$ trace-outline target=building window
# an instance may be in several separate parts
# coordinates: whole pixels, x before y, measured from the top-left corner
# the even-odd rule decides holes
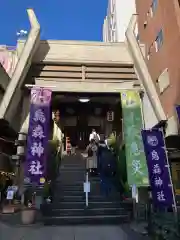
[[[115,4],[113,2],[112,9],[112,14],[115,14]]]
[[[163,33],[162,28],[159,32],[155,41],[155,47],[157,53],[161,47],[163,43]]]
[[[147,21],[145,21],[143,25],[144,26],[144,30],[147,26]]]
[[[170,85],[169,75],[168,68],[166,68],[160,75],[157,80],[157,84],[160,92],[162,94]]]
[[[112,34],[112,42],[116,42],[116,33],[113,29]]]
[[[151,16],[153,16],[154,15],[158,5],[158,0],[153,0],[151,5],[150,10]]]
[[[116,22],[114,20],[114,23],[112,25],[112,30],[115,31],[116,29]]]

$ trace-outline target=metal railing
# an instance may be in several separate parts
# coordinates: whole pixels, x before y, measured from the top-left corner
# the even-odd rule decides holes
[[[86,207],[88,207],[89,203],[88,199],[88,195],[89,195],[87,190],[89,189],[85,189],[86,191],[85,190],[86,203]],[[85,181],[86,186],[89,184],[89,180],[88,171],[86,173],[86,183]],[[86,188],[87,187],[85,187],[85,188]]]
[[[88,157],[86,157],[86,173],[84,185],[84,189],[85,197],[86,207],[88,207],[89,203],[89,198],[88,200],[89,196],[88,185],[90,184],[89,181],[89,176],[88,161]]]

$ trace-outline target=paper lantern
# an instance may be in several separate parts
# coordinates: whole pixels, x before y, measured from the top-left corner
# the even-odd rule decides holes
[[[108,111],[107,114],[107,121],[111,122],[114,121],[114,112],[112,111]]]

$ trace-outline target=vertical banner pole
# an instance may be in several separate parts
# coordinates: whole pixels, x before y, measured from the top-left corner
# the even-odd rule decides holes
[[[168,154],[165,141],[165,137],[162,127],[161,129],[162,133],[164,142],[164,145],[166,149],[165,153],[166,151],[167,166],[170,180],[171,188],[172,188],[172,192],[174,204],[172,207],[173,207],[174,217],[175,215],[175,220],[177,223],[177,206],[175,197],[175,193],[173,185],[172,178],[171,174],[169,161]]]
[[[143,101],[144,93],[142,90],[140,93],[139,91],[140,100],[140,104],[142,119],[142,128],[145,129],[145,119],[144,112]]]
[[[86,188],[86,207],[88,207],[88,192]],[[86,174],[86,185],[88,185],[88,171]]]
[[[140,100],[141,113],[142,117],[142,129],[145,129],[146,127],[145,120],[144,105],[143,106],[144,91],[142,90],[139,92]],[[151,209],[150,211],[151,206],[149,196],[148,187],[146,187],[147,193],[146,191],[147,200],[148,198],[146,205],[145,213],[145,217],[147,220],[147,216],[151,214],[150,213]],[[139,193],[138,190],[137,192]]]

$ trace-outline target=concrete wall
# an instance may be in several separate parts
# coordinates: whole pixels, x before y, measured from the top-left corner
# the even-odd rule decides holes
[[[52,91],[59,92],[92,92],[96,93],[99,92],[106,93],[113,92],[118,93],[123,89],[133,89],[133,87],[134,81],[121,82],[117,83],[109,83],[93,82],[81,81],[83,82],[73,82],[73,83],[62,81],[55,81],[42,79],[38,79],[37,81],[36,79],[36,85],[43,86],[52,87]]]
[[[77,41],[41,41],[33,59],[33,62],[43,62],[45,63],[52,62],[56,63],[61,62],[77,63],[110,64],[122,64],[120,63],[128,64],[132,63],[132,59],[128,51],[126,43],[115,43],[117,44],[99,42]]]
[[[2,89],[5,90],[6,90],[7,87],[10,81],[10,77],[9,76],[2,65],[1,64],[0,62],[0,84]]]
[[[145,93],[144,96],[142,104],[143,112],[144,113],[145,127],[147,129],[149,129],[156,125],[158,122],[158,120],[153,109],[151,104],[147,95],[147,93]]]

